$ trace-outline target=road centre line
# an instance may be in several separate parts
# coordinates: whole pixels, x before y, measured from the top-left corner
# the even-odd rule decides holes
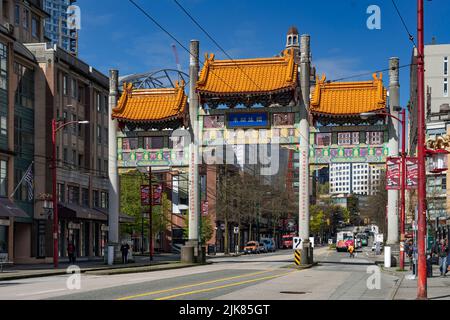
[[[149,292],[145,293],[118,298],[117,300],[127,300],[142,297],[174,291],[193,287],[198,286],[225,281],[237,279],[252,276],[270,272],[276,270],[274,269],[270,269],[268,270],[260,271],[243,275],[236,276],[225,278],[218,279],[204,282],[177,287],[161,290]]]
[[[216,287],[204,289],[201,289],[183,293],[181,293],[173,295],[155,299],[156,300],[166,300],[182,296],[190,295],[200,293],[212,291],[225,288],[231,287],[263,280],[267,280],[279,277],[281,277],[294,272],[298,271],[300,270],[295,270],[287,272],[281,274],[275,275],[259,278],[247,280],[235,283],[233,283]]]

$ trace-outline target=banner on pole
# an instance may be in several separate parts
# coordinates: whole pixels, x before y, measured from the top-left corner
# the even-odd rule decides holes
[[[140,187],[141,205],[142,206],[146,206],[150,205],[150,189],[149,185],[141,185]]]
[[[152,199],[153,197],[152,205],[161,205],[162,203],[162,184],[156,184],[152,185]]]
[[[406,189],[408,190],[417,189],[418,183],[418,158],[416,157],[406,157]]]
[[[386,160],[386,190],[399,190],[401,187],[400,172],[401,158],[399,157],[388,157]]]

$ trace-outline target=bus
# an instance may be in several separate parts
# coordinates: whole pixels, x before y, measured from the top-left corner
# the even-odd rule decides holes
[[[336,250],[337,252],[342,251],[347,251],[347,250],[350,245],[355,246],[355,240],[353,232],[349,231],[342,231],[337,233],[336,242]]]

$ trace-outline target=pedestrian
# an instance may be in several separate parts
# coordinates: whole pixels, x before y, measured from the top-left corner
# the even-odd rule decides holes
[[[376,255],[380,255],[381,253],[381,246],[379,241],[377,241],[376,244]]]
[[[440,274],[442,276],[446,276],[447,271],[448,267],[448,261],[447,261],[449,253],[449,249],[448,244],[446,240],[442,239],[440,244],[437,248],[437,254],[439,258],[439,262]]]
[[[353,245],[350,244],[347,250],[348,250],[349,254],[350,259],[351,258],[354,258],[354,249]]]
[[[124,264],[128,263],[128,252],[130,248],[130,247],[127,242],[123,242],[120,249],[122,254],[122,263]]]
[[[68,245],[67,249],[69,260],[69,264],[74,264],[75,262],[75,247],[72,241],[70,241]]]
[[[408,256],[409,260],[409,269],[412,270],[413,268],[413,246],[412,242],[408,242],[406,252]]]

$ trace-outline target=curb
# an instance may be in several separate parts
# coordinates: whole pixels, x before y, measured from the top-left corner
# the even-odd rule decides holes
[[[164,265],[172,265],[178,262],[163,262],[161,263],[157,263],[150,265],[131,266],[125,267],[97,267],[82,269],[81,268],[80,273],[93,274],[96,272],[100,272],[105,271],[104,275],[111,274],[123,274],[128,273],[147,272],[142,270],[144,268],[154,267]],[[68,274],[66,270],[59,270],[57,271],[53,271],[41,273],[17,274],[7,275],[3,277],[0,274],[0,282],[5,281],[25,279],[32,278],[46,277],[64,275]],[[152,270],[150,271],[164,270],[163,268],[159,269]],[[126,272],[128,268],[130,272]],[[137,267],[139,270],[135,271]],[[166,269],[171,269],[170,267]]]
[[[387,270],[384,268],[383,263],[381,263],[378,261],[377,260],[376,265],[380,267],[380,269],[383,273],[398,277],[399,279],[397,280],[388,297],[386,300],[394,300],[397,293],[405,277],[405,274],[402,272],[393,271]]]
[[[137,273],[148,272],[161,271],[191,267],[197,266],[201,266],[210,264],[211,263],[199,264],[172,263],[163,267],[158,267],[163,265],[162,264],[158,265],[147,266],[134,268],[117,269],[93,271],[86,271],[85,274],[94,275],[113,275],[126,274]]]
[[[315,263],[304,265],[297,266],[293,265],[295,266],[290,265],[285,267],[286,268],[301,270],[308,269],[318,265],[320,263],[316,262],[313,262]]]

